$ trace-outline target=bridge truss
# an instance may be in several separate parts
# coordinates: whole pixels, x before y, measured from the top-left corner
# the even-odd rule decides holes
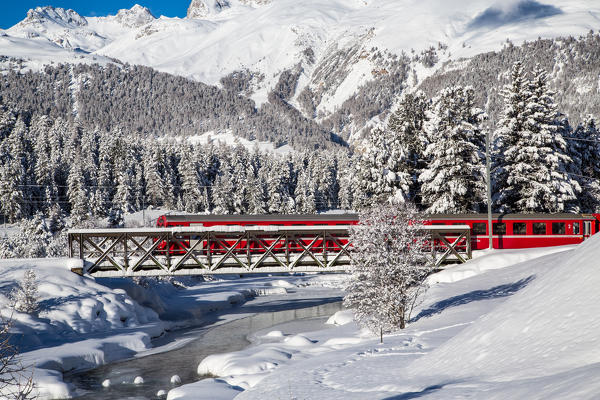
[[[77,258],[83,261],[82,273],[100,277],[133,276],[241,274],[255,273],[332,272],[346,272],[351,258],[348,225],[325,225],[320,226],[232,226],[120,229],[70,230],[68,234],[69,257]],[[430,248],[432,256],[432,267],[437,268],[451,259],[462,263],[471,258],[471,240],[468,226],[425,226],[424,230],[431,235]]]

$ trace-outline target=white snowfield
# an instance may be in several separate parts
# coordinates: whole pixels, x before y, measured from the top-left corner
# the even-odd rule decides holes
[[[300,295],[313,297],[339,295],[339,289],[323,289],[318,277],[260,277],[241,280],[219,280],[203,282],[194,278],[178,278],[187,286],[184,290],[169,283],[151,284],[147,287],[136,285],[129,280],[117,279],[103,279],[101,285],[95,278],[83,277],[70,272],[70,259],[15,259],[0,261],[0,313],[3,319],[12,319],[12,339],[21,352],[22,364],[34,367],[36,389],[40,399],[68,398],[74,395],[74,388],[62,381],[62,372],[88,369],[114,361],[162,350],[151,348],[151,338],[160,336],[165,330],[197,324],[212,313],[238,305],[255,296],[294,298],[295,294],[286,294],[291,288]],[[8,295],[28,269],[34,269],[38,283],[39,315],[31,315],[14,311],[9,305]],[[186,341],[179,341],[165,347],[162,351],[183,345]],[[233,314],[221,318],[220,323],[243,316]],[[311,280],[318,287],[297,288],[298,284],[308,285]],[[140,306],[138,302],[152,305],[154,310]],[[135,300],[126,293],[131,293]]]
[[[383,345],[374,336],[358,328],[345,311],[339,312],[328,322],[340,324],[337,328],[287,336],[280,331],[264,332],[255,345],[241,351],[207,357],[198,365],[198,373],[217,375],[217,379],[205,380],[171,390],[167,399],[210,399],[214,389],[220,399],[330,399],[454,399],[471,398],[484,399],[598,399],[600,395],[600,350],[598,333],[600,328],[599,275],[600,235],[578,246],[554,248],[488,252],[462,266],[447,269],[431,279],[432,285],[423,303],[413,313],[411,322],[404,331],[385,336]],[[469,277],[456,273],[458,269],[469,272]]]
[[[129,10],[120,10],[117,15],[104,17],[83,17],[71,10],[47,7],[30,10],[26,19],[0,34],[0,55],[27,58],[35,66],[49,63],[51,57],[56,62],[107,62],[109,57],[133,64],[142,64],[163,71],[192,78],[210,84],[218,84],[221,77],[238,70],[248,70],[263,75],[262,81],[256,81],[253,97],[259,104],[266,101],[268,91],[277,83],[280,73],[301,63],[303,70],[296,93],[307,87],[324,89],[323,99],[318,106],[318,111],[331,111],[354,93],[359,86],[373,78],[373,71],[382,69],[374,56],[377,51],[399,54],[403,51],[410,55],[413,48],[417,53],[439,43],[449,47],[438,55],[444,61],[500,49],[508,39],[518,44],[526,40],[584,34],[599,27],[600,3],[594,0],[430,0],[282,0],[251,2],[243,0],[228,0],[225,7],[216,11],[209,0],[202,0],[212,11],[197,19],[160,17],[156,18],[144,7],[136,5]],[[339,60],[335,54],[340,50],[351,54],[344,66],[336,65]],[[324,83],[324,76],[337,69],[341,77],[333,83]],[[311,48],[313,62],[309,61],[305,52]],[[418,68],[419,75],[428,75],[431,71]]]

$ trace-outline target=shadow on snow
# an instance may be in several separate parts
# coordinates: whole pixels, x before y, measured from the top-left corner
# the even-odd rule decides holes
[[[477,290],[445,299],[434,304],[430,307],[421,311],[418,315],[411,319],[409,322],[415,322],[422,318],[429,317],[433,315],[438,314],[449,308],[462,305],[476,301],[498,298],[509,296],[517,292],[529,284],[536,276],[532,275],[513,283],[501,285],[485,290]]]

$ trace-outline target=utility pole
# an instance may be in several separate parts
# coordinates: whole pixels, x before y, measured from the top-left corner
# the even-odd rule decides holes
[[[490,142],[490,130],[486,128],[486,169],[487,191],[487,201],[488,223],[489,249],[493,249],[493,241],[492,218],[492,210],[491,187],[491,181]]]

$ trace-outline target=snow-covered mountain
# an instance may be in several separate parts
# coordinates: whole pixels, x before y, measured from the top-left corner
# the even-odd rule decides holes
[[[499,49],[509,40],[516,44],[529,40],[583,34],[600,28],[600,2],[593,0],[508,0],[455,0],[192,0],[185,18],[154,17],[147,8],[138,5],[106,17],[83,17],[75,11],[51,7],[40,7],[29,11],[26,18],[0,35],[0,55],[30,59],[33,66],[55,61],[106,62],[110,59],[149,66],[161,71],[191,78],[209,84],[220,84],[221,79],[237,71],[248,71],[248,94],[259,104],[267,102],[269,93],[281,82],[282,73],[291,71],[293,89],[286,101],[312,117],[325,118],[355,93],[358,87],[383,75],[391,73],[389,63],[403,53],[416,60],[411,66],[414,84],[431,74],[446,61]],[[310,97],[310,108],[301,103]]]

